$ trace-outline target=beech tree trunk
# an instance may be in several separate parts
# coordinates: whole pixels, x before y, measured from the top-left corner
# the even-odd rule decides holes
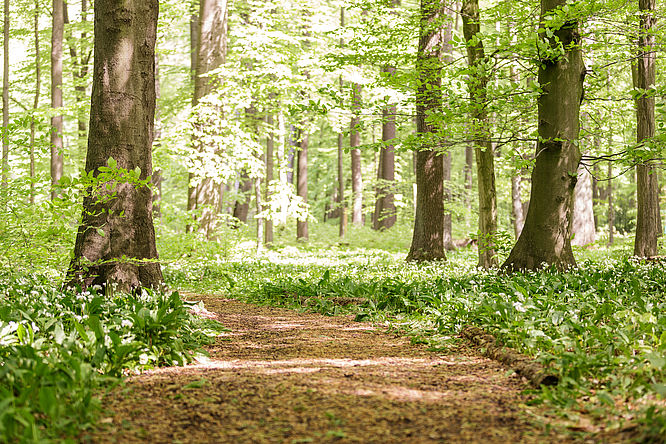
[[[438,131],[439,123],[434,116],[440,112],[442,104],[441,87],[441,49],[442,45],[441,20],[444,14],[439,0],[420,0],[420,33],[416,64],[418,76],[416,102],[417,137],[420,141],[420,146],[416,152],[415,170],[416,174],[416,205],[413,237],[407,260],[420,262],[446,259],[443,239],[444,227],[444,190],[443,159],[441,155]]]
[[[488,74],[485,69],[486,59],[483,44],[478,35],[480,31],[480,17],[478,0],[464,0],[461,12],[463,24],[463,33],[467,43],[467,52],[470,69],[469,84],[472,120],[473,129],[472,133],[475,146],[479,199],[479,230],[478,235],[479,267],[488,268],[498,265],[495,249],[495,239],[497,228],[497,208],[494,163],[494,153],[490,131],[491,124],[487,112],[487,92]]]
[[[85,79],[88,74],[91,51],[85,52],[83,45],[80,49],[80,55],[73,37],[69,31],[66,36],[70,53],[70,58],[73,64],[72,74],[75,93],[77,121],[77,139],[80,150],[85,150],[87,139],[87,123],[85,118],[84,105],[86,97]],[[81,22],[87,22],[87,0],[82,0],[81,7]],[[64,2],[63,6],[64,22],[65,25],[69,25],[68,4]],[[80,41],[85,42],[87,38],[87,34],[82,31]]]
[[[243,170],[240,175],[239,184],[239,190],[238,194],[240,195],[234,206],[233,215],[239,221],[245,224],[247,224],[249,212],[249,194],[252,189],[252,180],[246,170]]]
[[[637,143],[642,144],[650,143],[655,135],[655,103],[654,92],[656,73],[655,37],[653,30],[656,21],[654,15],[656,0],[639,0],[639,9],[641,13],[639,41],[639,53],[636,59],[635,78],[635,87],[640,94],[636,101],[637,129]],[[637,188],[637,221],[634,248],[634,255],[641,257],[651,257],[657,255],[657,240],[661,233],[661,226],[659,204],[659,189],[657,167],[653,161],[647,160],[636,166]]]
[[[193,105],[199,104],[200,99],[213,92],[217,86],[217,82],[207,74],[225,63],[227,47],[227,16],[228,10],[227,0],[201,0],[199,7],[199,18],[196,55],[195,82]],[[209,239],[213,237],[217,224],[217,210],[220,205],[220,184],[215,182],[212,176],[194,178],[194,185],[189,185],[196,188],[195,208],[201,209],[201,215],[199,223],[200,230]],[[216,151],[217,147],[205,145],[203,141],[198,140],[193,142],[197,151],[204,152]],[[238,218],[245,222],[247,218],[247,212],[241,209],[239,214],[245,218]],[[201,128],[206,128],[206,122],[196,122]],[[249,187],[245,186],[247,191],[251,190],[251,182],[248,178]]]
[[[355,225],[363,225],[363,186],[362,175],[361,154],[360,149],[355,147],[360,146],[360,130],[361,86],[358,84],[352,84],[352,109],[353,115],[350,125],[351,168],[352,180],[352,223]]]
[[[302,128],[300,131],[300,148],[297,155],[297,195],[302,198],[306,204],[308,201],[308,154],[309,136]],[[308,221],[299,219],[297,222],[297,240],[307,240],[309,236],[308,231]]]
[[[539,83],[543,89],[538,99],[538,132],[539,138],[536,151],[536,162],[532,175],[531,197],[523,230],[502,268],[508,270],[535,270],[545,265],[552,265],[559,269],[565,269],[576,265],[571,246],[571,222],[573,207],[573,193],[577,179],[577,170],[581,155],[577,145],[580,131],[580,106],[583,96],[583,84],[585,71],[580,44],[579,24],[574,18],[567,21],[558,28],[549,29],[538,35],[547,35],[552,31],[553,37],[547,38],[553,47],[561,47],[563,53],[541,61],[539,72]],[[567,0],[541,0],[541,32],[548,24],[543,21],[547,15],[566,4]]]
[[[52,12],[51,81],[51,108],[58,111],[51,119],[51,134],[50,138],[51,146],[50,166],[52,187],[51,192],[51,200],[55,199],[59,194],[57,187],[63,173],[64,158],[63,155],[63,117],[61,109],[63,105],[62,87],[63,77],[63,47],[64,25],[64,7],[63,0],[53,0],[52,5]]]
[[[265,191],[265,202],[268,203],[271,198],[270,187],[271,183],[274,179],[274,131],[273,133],[274,120],[273,115],[269,112],[266,117],[266,122],[269,129],[266,141],[266,153],[265,166],[266,170]],[[272,244],[274,240],[273,222],[270,216],[265,219],[264,241],[266,245]]]
[[[615,216],[613,196],[613,188],[612,183],[613,171],[612,162],[608,162],[608,197],[607,195],[608,203],[608,229],[609,231],[608,244],[611,245],[614,243],[614,232]]]
[[[194,13],[190,18],[190,61],[191,79],[192,85],[196,85],[197,72],[196,74],[198,41],[199,35],[199,17]],[[188,181],[187,210],[192,211],[196,209],[198,190],[198,185],[196,182],[196,178],[194,173],[190,171],[188,174]],[[197,100],[196,95],[193,93],[192,100],[192,106],[196,106]],[[186,228],[186,232],[191,232],[193,227],[189,224]]]
[[[378,167],[375,210],[373,220],[373,228],[376,230],[386,230],[391,228],[396,222],[396,209],[394,201],[394,193],[393,189],[395,178],[395,151],[396,125],[396,106],[392,104],[382,108],[382,135],[383,147],[380,149]],[[390,77],[394,76],[396,71],[394,67],[384,66],[381,71]]]
[[[155,46],[158,11],[158,0],[96,0],[94,7],[95,17],[94,62],[89,139],[85,170],[97,178],[111,157],[116,160],[118,168],[129,171],[140,170],[140,180],[148,182],[152,172],[151,159],[155,109]],[[128,291],[143,287],[159,288],[163,280],[155,244],[155,235],[152,218],[152,195],[149,186],[121,179],[107,182],[94,187],[84,199],[82,219],[77,235],[73,258],[68,274],[68,286],[78,285],[84,288],[98,284],[112,292],[115,284],[119,290]]]
[[[35,92],[33,106],[33,114],[30,120],[30,147],[29,160],[30,188],[30,195],[29,200],[32,205],[35,201],[35,149],[36,127],[35,115],[36,111],[39,107],[40,94],[41,90],[41,61],[39,29],[40,5],[39,0],[35,0],[34,7],[34,32],[35,54]]]
[[[342,132],[339,132],[337,140],[337,166],[338,172],[337,176],[338,188],[337,203],[339,207],[339,212],[340,216],[339,223],[339,237],[345,237],[347,230],[348,220],[345,196],[344,161],[344,153],[343,148],[344,138]],[[345,10],[342,6],[340,12],[340,24],[341,28],[345,26],[344,14]],[[343,89],[343,80],[340,74],[339,81],[339,87],[341,94]],[[340,42],[341,49],[344,45],[344,41],[341,37]]]
[[[574,194],[574,209],[572,227],[573,238],[571,244],[578,246],[584,246],[595,242],[596,231],[595,230],[592,185],[591,174],[583,165],[579,165],[578,172],[578,180],[575,187]]]
[[[521,198],[522,178],[519,171],[517,171],[511,180],[512,186],[512,218],[516,240],[520,235],[524,225],[524,216],[522,199]]]
[[[3,89],[2,93],[3,101],[3,111],[2,150],[1,181],[3,189],[8,186],[9,163],[9,141],[8,137],[9,119],[9,34],[10,20],[9,0],[4,0],[4,9],[3,14],[4,18],[3,29]]]

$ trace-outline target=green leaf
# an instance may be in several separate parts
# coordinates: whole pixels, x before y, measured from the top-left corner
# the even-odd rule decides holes
[[[196,381],[191,382],[182,387],[184,388],[182,389],[195,389],[202,388],[207,382],[207,381],[204,377],[203,379]]]

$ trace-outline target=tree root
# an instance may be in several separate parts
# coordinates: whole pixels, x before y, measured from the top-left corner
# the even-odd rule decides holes
[[[548,369],[537,363],[532,359],[524,355],[520,354],[509,348],[501,346],[493,335],[489,334],[482,329],[477,327],[467,326],[462,329],[461,336],[478,346],[484,348],[483,355],[487,357],[498,361],[515,371],[519,375],[525,377],[533,387],[538,388],[542,385],[551,386],[557,384],[559,380],[558,376],[551,373]]]

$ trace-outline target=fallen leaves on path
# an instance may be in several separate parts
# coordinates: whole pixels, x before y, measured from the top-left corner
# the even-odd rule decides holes
[[[91,441],[109,443],[149,442],[160,443],[310,443],[340,442],[351,443],[517,443],[568,442],[566,436],[545,436],[545,430],[528,421],[521,392],[527,388],[526,383],[496,363],[464,347],[445,355],[427,350],[422,346],[410,345],[408,340],[379,331],[369,324],[354,322],[350,317],[329,317],[243,303],[214,297],[197,296],[190,299],[204,301],[209,316],[214,317],[232,330],[210,347],[210,360],[190,366],[159,369],[130,378],[124,386],[104,398],[107,414],[101,428],[88,437]]]

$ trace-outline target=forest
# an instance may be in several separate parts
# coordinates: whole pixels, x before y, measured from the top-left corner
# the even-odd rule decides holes
[[[646,0],[3,0],[0,218],[0,442],[666,442],[666,265],[662,206],[666,112],[663,3]]]

